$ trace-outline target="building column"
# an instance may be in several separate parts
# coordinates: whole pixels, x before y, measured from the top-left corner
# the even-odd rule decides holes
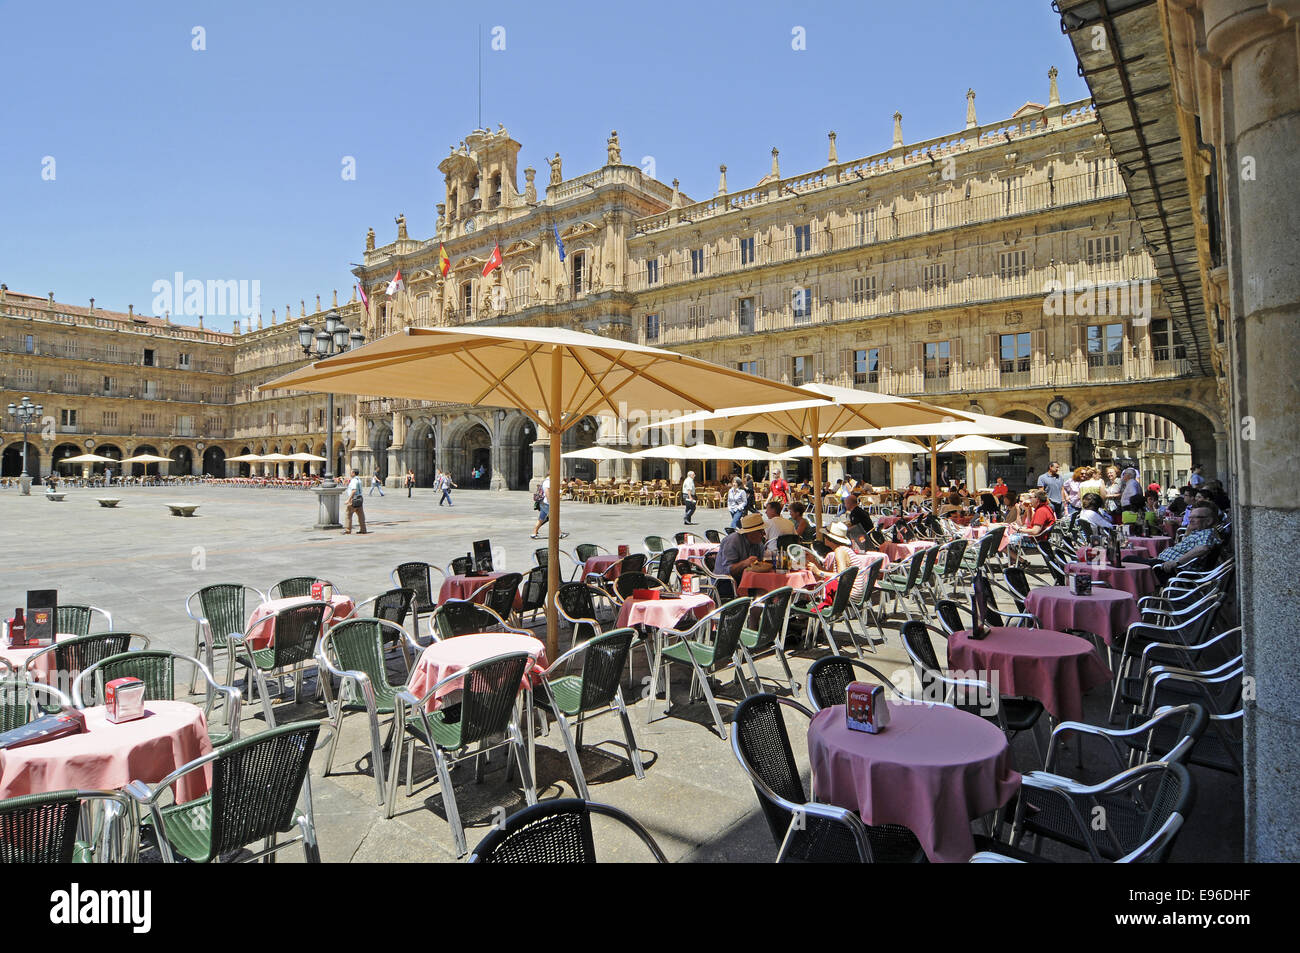
[[[1230,477],[1230,472],[1228,464],[1229,456],[1229,434],[1225,431],[1215,431],[1214,437],[1216,457],[1215,462],[1215,472],[1206,479],[1220,479],[1225,485],[1229,485]],[[1171,464],[1170,469],[1172,474],[1173,468]]]
[[[1046,439],[1049,461],[1060,462],[1062,474],[1066,474],[1074,468],[1073,455],[1073,439],[1066,435],[1051,435]]]
[[[1203,0],[1206,47],[1223,73],[1223,140],[1220,144],[1231,294],[1230,347],[1233,393],[1229,428],[1238,466],[1232,491],[1239,600],[1248,676],[1244,724],[1245,862],[1300,861],[1300,801],[1295,797],[1294,780],[1300,773],[1300,660],[1294,645],[1295,620],[1300,614],[1300,602],[1292,568],[1300,537],[1293,481],[1294,437],[1300,430],[1300,385],[1295,374],[1300,348],[1295,330],[1300,320],[1300,281],[1289,242],[1278,239],[1300,230],[1300,149],[1300,70],[1296,21],[1284,27],[1279,5],[1253,0]]]
[[[535,489],[549,473],[549,438],[540,436],[531,445],[533,461],[533,474],[529,489]]]
[[[905,489],[912,483],[912,457],[898,455],[884,458],[890,462],[891,470],[891,480],[890,485],[892,489],[899,490]]]
[[[684,462],[679,460],[670,459],[668,462],[669,468],[669,478],[670,482],[679,484],[683,481],[685,472],[684,467]]]
[[[967,489],[972,493],[989,486],[988,477],[988,461],[989,453],[985,452],[975,452],[966,454],[967,470]]]

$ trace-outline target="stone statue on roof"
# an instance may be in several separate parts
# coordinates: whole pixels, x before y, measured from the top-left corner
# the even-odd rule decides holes
[[[558,150],[553,158],[547,160],[550,167],[550,176],[549,185],[559,185],[562,181],[562,160]]]
[[[613,130],[607,142],[608,162],[609,165],[621,165],[621,150],[617,130]]]

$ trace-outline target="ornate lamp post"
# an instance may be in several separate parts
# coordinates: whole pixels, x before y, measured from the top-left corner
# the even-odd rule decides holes
[[[366,340],[359,330],[350,330],[341,321],[337,313],[331,310],[326,316],[324,330],[317,331],[304,321],[298,328],[299,343],[305,355],[319,359],[327,358],[361,346]],[[330,392],[327,397],[327,447],[324,480],[315,490],[319,500],[319,511],[317,529],[335,529],[341,526],[339,519],[339,498],[343,490],[334,480],[334,397]]]
[[[21,430],[23,442],[22,461],[22,473],[20,477],[20,491],[22,495],[30,495],[30,490],[32,479],[28,472],[28,430],[39,421],[43,413],[43,405],[31,403],[29,397],[24,396],[18,404],[9,403],[7,408],[8,414],[16,420]]]

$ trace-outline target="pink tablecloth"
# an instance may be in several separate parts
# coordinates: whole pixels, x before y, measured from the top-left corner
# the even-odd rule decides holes
[[[991,531],[999,527],[1004,527],[1008,524],[997,523],[985,525],[971,525],[962,528],[961,533],[962,537],[972,541],[977,540]],[[999,548],[999,552],[1005,551],[1009,543],[1010,531],[1008,528],[1002,538]]]
[[[584,575],[593,573],[603,575],[613,567],[617,566],[623,558],[617,555],[609,554],[592,556],[584,562]],[[612,579],[617,577],[619,571],[616,569],[607,576]]]
[[[88,732],[10,750],[0,750],[0,798],[70,789],[121,789],[134,779],[154,785],[175,769],[212,751],[202,708],[188,703],[161,700],[146,702],[146,717],[117,725],[108,721],[103,706],[84,709]],[[210,768],[187,776],[176,788],[178,800],[187,801],[205,794],[210,784]]]
[[[305,604],[312,601],[310,597],[289,597],[267,601],[257,606],[252,613],[246,632],[249,636],[248,643],[253,650],[261,650],[271,647],[274,643],[274,621],[259,626],[262,620],[273,616],[282,610]],[[330,600],[330,609],[326,612],[322,629],[327,629],[333,624],[348,618],[353,612],[355,607],[353,602],[349,597],[335,593]]]
[[[1147,537],[1130,537],[1126,539],[1127,546],[1137,551],[1141,555],[1153,558],[1173,544],[1172,538],[1168,536],[1149,536]]]
[[[710,596],[702,593],[684,594],[678,599],[639,600],[627,599],[620,608],[617,620],[617,627],[642,625],[654,628],[672,628],[688,611],[698,618],[702,618],[715,609],[716,605]]]
[[[0,658],[7,662],[14,670],[14,677],[22,678],[28,659],[49,647],[33,647],[31,648],[0,648]],[[54,672],[54,652],[46,652],[33,668],[32,675],[34,680],[49,684],[51,676]],[[70,690],[71,682],[79,672],[74,671],[67,674],[62,685],[55,685],[66,692]],[[71,634],[56,634],[56,643],[77,637]],[[0,637],[0,645],[7,644],[7,633]]]
[[[451,599],[467,599],[496,579],[507,573],[499,571],[479,576],[451,575],[446,577],[439,591],[438,603],[441,604]],[[520,594],[516,592],[514,606],[517,610],[522,603]],[[476,597],[475,601],[480,604],[484,602],[487,594],[483,593]]]
[[[1089,546],[1080,546],[1074,551],[1078,562],[1090,562],[1106,553],[1106,549]],[[1144,551],[1129,547],[1125,547],[1120,550],[1121,559],[1126,559],[1135,556],[1143,556],[1147,555]]]
[[[1072,574],[1086,574],[1092,577],[1106,582],[1111,587],[1128,592],[1138,598],[1155,595],[1160,589],[1151,566],[1139,564],[1128,564],[1118,567],[1111,565],[1098,565],[1074,562],[1066,565],[1066,572]]]
[[[1177,533],[1183,526],[1181,519],[1167,519],[1162,522],[1161,527],[1164,534],[1172,539],[1177,537]]]
[[[1005,804],[1021,784],[1004,734],[994,725],[976,716],[947,706],[890,703],[890,725],[877,735],[847,729],[844,705],[835,705],[818,712],[809,726],[808,747],[817,800],[858,811],[864,822],[873,825],[902,824],[914,832],[932,862],[966,862],[975,851],[970,822]]]
[[[918,552],[934,547],[936,543],[932,541],[922,541],[918,540],[904,543],[885,542],[880,545],[880,551],[886,555],[891,561],[896,562],[903,560]]]
[[[702,562],[707,554],[718,550],[720,544],[705,542],[696,542],[698,543],[686,544],[679,548],[678,559],[694,560]]]
[[[1062,720],[1082,719],[1082,695],[1093,687],[1110,681],[1111,673],[1088,640],[1054,630],[1005,627],[992,627],[985,640],[970,640],[968,629],[957,632],[948,641],[949,669],[975,673],[972,677],[991,681],[991,672],[998,673],[997,693],[1001,695],[1025,695],[1038,699],[1053,716]]]
[[[407,689],[418,698],[422,698],[439,681],[476,663],[501,655],[516,652],[526,652],[533,658],[534,664],[521,688],[534,683],[537,677],[548,665],[544,644],[536,638],[512,633],[478,633],[465,635],[436,642],[423,651],[408,680]],[[429,712],[436,709],[441,698],[462,688],[463,682],[457,679],[440,688],[428,705]]]
[[[797,589],[814,586],[818,580],[811,572],[801,570],[788,573],[776,572],[755,573],[747,570],[742,574],[738,589],[742,595],[755,590],[766,593],[787,585]]]
[[[1095,588],[1089,596],[1075,596],[1066,586],[1050,586],[1032,590],[1026,599],[1026,610],[1035,615],[1045,628],[1059,631],[1076,630],[1098,634],[1108,645],[1125,632],[1131,623],[1138,621],[1137,603],[1132,594],[1118,589]]]

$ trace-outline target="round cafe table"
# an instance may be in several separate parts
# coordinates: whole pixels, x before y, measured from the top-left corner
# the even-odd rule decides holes
[[[1085,639],[1055,630],[1008,627],[990,627],[989,634],[982,640],[969,639],[969,630],[957,631],[948,641],[949,670],[977,673],[972,677],[990,680],[990,673],[997,672],[996,694],[1007,696],[1029,696],[1038,700],[1051,715],[1059,720],[1080,720],[1083,714],[1082,697],[1089,689],[1111,681],[1111,672],[1097,655],[1093,645]]]
[[[677,558],[682,559],[702,562],[708,553],[715,552],[719,549],[720,543],[698,542],[697,543],[685,544],[679,547]]]
[[[904,543],[885,542],[880,545],[880,552],[884,553],[891,561],[896,562],[906,559],[916,553],[933,547],[937,545],[933,540],[917,540]]]
[[[584,563],[584,575],[597,574],[603,576],[613,567],[617,566],[621,561],[623,557],[613,554],[604,554],[590,557]],[[609,575],[610,579],[616,578],[618,574],[617,570]]]
[[[24,648],[0,648],[0,658],[9,664],[14,670],[14,677],[22,678],[29,659],[38,653],[44,652],[49,646]],[[54,652],[46,652],[35,664],[31,673],[33,680],[50,684],[54,670]],[[78,637],[71,634],[60,633],[55,636],[56,643],[65,641]],[[70,672],[67,676],[67,687],[71,686],[71,681],[80,672]],[[0,639],[0,645],[7,645],[7,632]],[[66,686],[56,686],[62,690]]]
[[[616,623],[617,627],[644,626],[656,629],[672,628],[689,612],[699,619],[707,615],[717,607],[710,595],[699,593],[685,593],[678,598],[640,599],[626,599],[620,608]]]
[[[535,662],[521,686],[529,690],[547,665],[544,643],[534,637],[512,633],[475,633],[442,640],[427,647],[417,661],[408,680],[407,689],[418,698],[423,698],[437,682],[482,661],[501,655],[517,652],[526,652]],[[462,689],[463,681],[453,681],[442,687],[428,703],[428,711],[435,710],[444,696]]]
[[[750,593],[756,590],[761,593],[766,593],[785,586],[790,586],[796,589],[813,587],[817,582],[817,576],[806,570],[799,570],[791,572],[781,572],[773,571],[756,573],[745,569],[737,588],[740,593]]]
[[[248,645],[253,650],[263,650],[274,645],[275,627],[273,617],[280,611],[314,601],[309,597],[289,597],[272,600],[259,604],[253,611],[248,626],[245,631],[248,635]],[[355,608],[353,601],[347,596],[336,593],[330,598],[330,606],[325,614],[322,626],[322,632],[336,622],[346,619],[352,614]]]
[[[816,800],[854,810],[870,825],[901,824],[913,831],[931,862],[965,862],[973,855],[975,845],[969,822],[1004,805],[1019,788],[1020,782],[1005,735],[997,726],[977,716],[945,705],[889,702],[890,724],[877,735],[848,729],[844,705],[829,706],[816,714],[809,725],[808,745]]]
[[[13,749],[0,750],[0,799],[69,789],[116,790],[136,779],[153,786],[177,768],[212,751],[202,707],[184,702],[156,700],[145,702],[145,717],[118,724],[107,721],[107,711],[102,705],[84,709],[87,732]],[[188,801],[205,794],[211,782],[211,770],[208,766],[181,779],[176,786],[177,801]]]
[[[1060,631],[1076,630],[1095,634],[1101,637],[1107,645],[1115,644],[1116,637],[1126,632],[1129,625],[1140,620],[1136,600],[1132,594],[1122,590],[1107,588],[1094,588],[1089,595],[1074,595],[1067,586],[1050,586],[1031,590],[1026,599],[1026,610],[1036,616],[1045,628]]]
[[[449,600],[467,600],[494,580],[507,574],[501,570],[476,576],[458,575],[447,575],[439,591],[438,601],[440,605]],[[523,604],[520,595],[516,592],[514,606],[517,610]],[[481,604],[485,601],[487,593],[485,592],[475,597],[474,601]]]
[[[1151,566],[1140,564],[1128,564],[1121,566],[1074,562],[1065,567],[1067,574],[1086,574],[1095,580],[1101,580],[1107,583],[1110,587],[1129,592],[1137,598],[1154,595],[1161,591]]]
[[[1173,542],[1172,538],[1168,536],[1149,536],[1145,537],[1128,537],[1126,541],[1127,547],[1137,551],[1138,555],[1155,558],[1161,552],[1171,546]]]

